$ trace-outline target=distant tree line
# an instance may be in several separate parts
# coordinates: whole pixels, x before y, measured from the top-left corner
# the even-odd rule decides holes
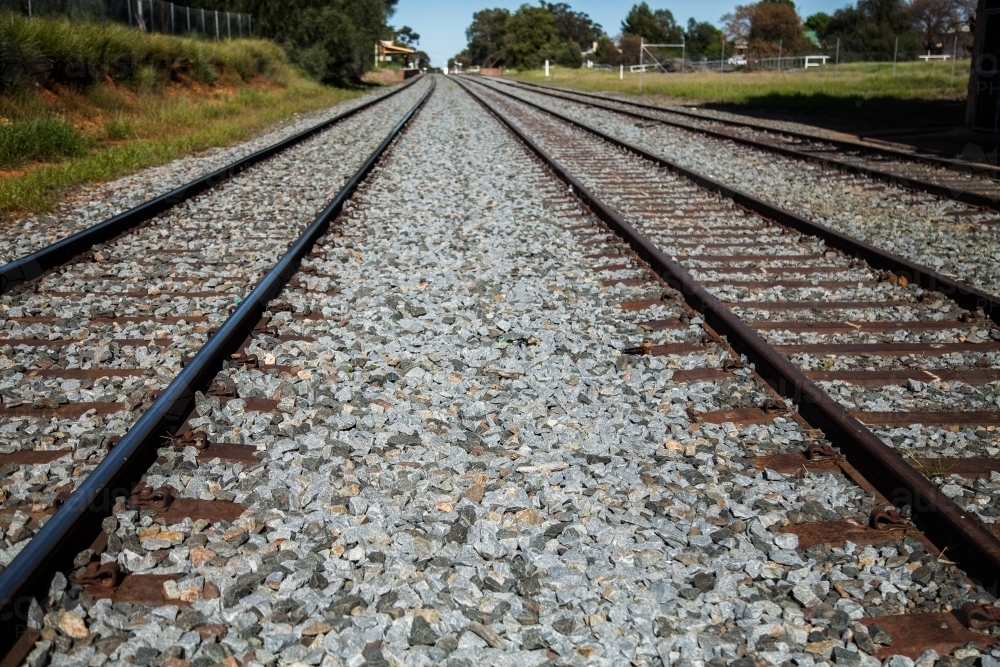
[[[722,30],[710,23],[689,19],[685,26],[677,22],[669,9],[652,9],[646,1],[633,5],[621,23],[620,31],[613,39],[585,13],[572,10],[567,3],[552,4],[543,0],[536,6],[525,4],[515,11],[499,8],[482,10],[474,14],[472,23],[466,31],[467,47],[448,62],[453,65],[530,69],[540,67],[545,59],[565,67],[580,67],[585,60],[608,65],[637,64],[642,42],[657,44],[685,44],[687,57],[693,60],[714,59],[739,49],[756,56],[793,55],[820,51],[820,47],[832,48],[838,39],[843,52],[865,53],[869,58],[891,58],[898,38],[900,57],[913,57],[924,50],[939,53],[950,49],[955,35],[969,35],[975,20],[976,0],[857,0],[857,4],[836,11],[832,16],[822,12],[801,19],[792,0],[765,0],[738,6],[721,18]]]
[[[393,33],[388,21],[394,13],[398,0],[298,0],[293,3],[283,0],[201,0],[199,5],[212,9],[244,12],[252,15],[254,35],[274,40],[285,49],[292,61],[304,68],[311,76],[326,83],[344,85],[357,81],[362,74],[373,66],[375,44]],[[410,37],[420,37],[410,31]]]

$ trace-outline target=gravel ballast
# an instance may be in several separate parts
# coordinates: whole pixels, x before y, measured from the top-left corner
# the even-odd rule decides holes
[[[166,450],[146,483],[174,485],[183,497],[233,500],[249,508],[234,524],[184,521],[173,526],[122,505],[104,525],[111,537],[103,560],[116,560],[129,572],[179,575],[168,591],[188,604],[155,608],[95,601],[61,580],[53,586],[51,610],[35,619],[42,636],[28,664],[163,664],[172,659],[205,666],[234,658],[244,665],[705,664],[879,664],[871,655],[884,639],[856,622],[862,616],[943,609],[969,599],[989,599],[910,537],[872,546],[798,549],[796,536],[780,530],[790,523],[840,518],[864,522],[876,499],[840,476],[758,471],[749,456],[799,450],[818,436],[789,416],[753,426],[693,422],[688,410],[741,408],[768,395],[745,369],[724,382],[673,382],[679,369],[717,369],[730,352],[711,341],[687,355],[641,356],[621,352],[650,339],[663,343],[700,341],[709,333],[672,291],[651,279],[638,287],[604,286],[610,276],[649,276],[624,253],[626,269],[601,271],[609,245],[567,193],[458,87],[445,80],[344,217],[342,231],[323,238],[298,280],[279,297],[296,311],[273,314],[279,334],[307,336],[313,341],[259,337],[250,349],[291,372],[227,369],[218,378],[236,386],[241,396],[279,399],[275,414],[246,413],[238,400],[201,399],[195,425],[217,440],[257,445],[260,463],[195,462],[193,450]],[[652,335],[639,325],[646,320],[684,317],[686,326]],[[664,298],[655,309],[630,312],[621,303],[655,294]]]
[[[194,356],[216,328],[253,288],[425,91],[429,83],[419,82],[410,89],[253,168],[162,215],[138,229],[43,277],[37,284],[23,286],[0,297],[0,393],[4,412],[0,414],[0,455],[29,450],[62,450],[65,454],[41,467],[12,463],[3,483],[2,507],[10,511],[50,507],[58,491],[76,488],[103,458],[111,436],[122,435],[150,404],[154,392],[164,388],[180,370],[183,358]],[[0,566],[6,566],[45,519],[7,537],[0,551]],[[94,377],[64,378],[52,375],[61,371],[90,371]],[[78,418],[57,412],[83,403],[88,411]]]
[[[802,161],[651,121],[640,121],[608,111],[504,85],[504,90],[591,126],[596,129],[790,211],[1000,296],[1000,225],[995,224],[996,213],[859,176],[846,174],[822,165]]]

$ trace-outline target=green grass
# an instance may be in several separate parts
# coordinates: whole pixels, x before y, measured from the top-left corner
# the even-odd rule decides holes
[[[244,79],[260,75],[267,75],[287,65],[287,59],[281,49],[271,42],[251,39],[216,42],[144,32],[118,24],[79,23],[57,18],[29,18],[4,11],[0,16],[0,34],[4,38],[5,59],[44,65],[51,82],[81,86],[109,78],[119,83],[133,83],[146,86],[187,76],[203,83],[213,83],[220,70],[234,71]],[[27,74],[17,68],[7,68],[5,85],[28,85]]]
[[[79,185],[109,180],[195,152],[247,139],[263,128],[288,117],[332,105],[358,95],[359,91],[333,89],[312,81],[290,64],[279,47],[264,40],[213,42],[145,33],[117,25],[70,24],[66,21],[24,18],[0,14],[0,33],[30,57],[53,63],[52,73],[41,87],[25,79],[7,81],[0,97],[0,219],[48,211],[65,190]]]
[[[953,103],[965,99],[969,73],[969,61],[955,62],[955,77],[951,76],[951,62],[919,62],[898,63],[894,78],[892,63],[855,63],[821,67],[783,72],[739,71],[725,73],[709,72],[662,74],[647,73],[642,76],[642,90],[638,74],[626,73],[622,82],[617,71],[555,68],[547,81],[542,71],[528,71],[515,74],[516,78],[538,83],[547,82],[591,92],[619,92],[645,96],[674,103],[691,103],[787,110],[809,113],[836,114],[857,113],[858,109],[892,112],[901,111],[916,118],[922,112],[919,107],[903,108],[908,103]]]
[[[42,117],[34,119],[0,126],[0,167],[16,166],[33,159],[50,159],[76,156],[85,153],[85,142],[79,133],[62,120],[48,117]]]

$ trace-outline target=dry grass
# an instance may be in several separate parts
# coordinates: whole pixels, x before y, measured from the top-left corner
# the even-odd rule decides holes
[[[591,92],[617,92],[660,97],[683,103],[691,102],[792,109],[809,112],[850,112],[863,104],[876,104],[882,100],[913,101],[941,100],[952,101],[964,99],[968,83],[969,61],[957,61],[953,79],[951,62],[921,62],[899,63],[893,78],[892,63],[859,63],[843,64],[836,70],[832,65],[784,72],[703,72],[679,74],[648,73],[643,75],[641,91],[639,75],[626,72],[623,80],[619,80],[619,71],[555,68],[547,82]],[[543,71],[528,71],[514,75],[524,80],[541,83],[546,82]]]

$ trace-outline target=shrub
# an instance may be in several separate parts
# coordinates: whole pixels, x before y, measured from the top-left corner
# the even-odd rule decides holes
[[[287,57],[279,47],[269,41],[249,39],[215,42],[194,38],[147,33],[119,24],[71,23],[68,19],[44,17],[30,19],[19,14],[0,12],[0,52],[6,65],[0,81],[0,88],[25,88],[32,80],[44,84],[55,82],[76,87],[84,87],[107,77],[120,84],[144,87],[166,82],[179,76],[191,76],[203,83],[212,83],[220,72],[233,72],[245,80],[254,76],[270,74],[288,65]]]
[[[86,148],[84,140],[72,127],[58,119],[42,117],[35,119],[0,126],[0,166],[15,166],[30,160],[46,160],[83,154]]]

